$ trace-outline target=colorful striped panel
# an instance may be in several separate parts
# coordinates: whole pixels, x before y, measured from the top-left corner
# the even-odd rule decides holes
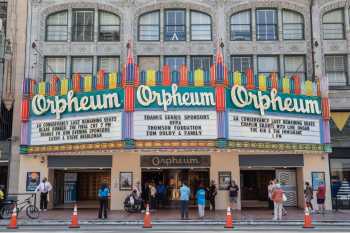
[[[264,74],[260,74],[258,77],[259,89],[261,91],[266,91],[267,89],[266,76]]]
[[[61,83],[60,94],[63,95],[67,95],[69,89],[67,88],[69,88],[68,83],[68,79],[62,79]]]
[[[149,86],[155,86],[156,84],[156,74],[155,70],[151,69],[149,70],[147,70],[146,81],[146,85]]]
[[[89,75],[88,75],[83,78],[84,80],[84,91],[87,92],[91,92],[92,90],[92,77]]]
[[[117,73],[115,72],[111,73],[109,73],[108,81],[108,85],[109,89],[115,89],[117,86]]]
[[[194,72],[194,86],[204,86],[205,83],[204,78],[204,73],[202,69],[196,69]]]
[[[282,80],[282,92],[286,94],[289,94],[290,92],[290,81],[288,77],[284,77]]]

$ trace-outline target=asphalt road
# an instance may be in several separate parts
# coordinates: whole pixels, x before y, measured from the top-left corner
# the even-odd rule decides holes
[[[233,229],[225,229],[221,226],[216,226],[206,225],[198,226],[168,225],[157,226],[150,229],[144,229],[139,226],[113,226],[93,225],[88,226],[83,226],[78,229],[69,229],[63,226],[52,226],[32,227],[28,226],[15,230],[9,230],[3,227],[0,228],[0,232],[19,232],[23,233],[36,232],[64,233],[71,232],[92,233],[90,232],[99,233],[136,233],[140,232],[157,233],[174,233],[178,232],[189,233],[198,232],[213,233],[217,233],[233,231],[239,233],[247,232],[262,233],[266,232],[281,233],[287,232],[290,233],[313,232],[341,233],[350,231],[348,225],[347,227],[331,226],[323,226],[318,228],[310,229],[303,229],[297,226],[261,226],[257,227],[251,226],[243,226],[237,227]]]

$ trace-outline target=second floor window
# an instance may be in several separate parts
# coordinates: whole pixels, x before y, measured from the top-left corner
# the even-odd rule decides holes
[[[119,41],[120,39],[120,21],[119,17],[114,14],[108,12],[100,11],[99,14],[99,41]]]
[[[279,67],[278,56],[258,56],[258,74],[263,74],[268,77],[269,77],[271,73],[277,73],[278,76],[279,72]]]
[[[55,76],[59,77],[61,79],[65,78],[66,74],[66,58],[64,57],[45,57],[44,78],[45,81],[49,81]]]
[[[191,11],[191,40],[211,40],[211,18],[209,15],[199,12],[195,11]]]
[[[72,76],[78,73],[83,76],[90,75],[92,76],[93,72],[93,58],[91,57],[72,57]]]
[[[166,56],[165,59],[165,64],[168,65],[169,65],[171,71],[179,71],[180,66],[182,65],[186,65],[186,57],[184,56]]]
[[[93,41],[94,29],[94,11],[86,10],[74,10],[73,12],[72,33],[72,40],[75,41]]]
[[[302,80],[306,80],[306,73],[305,56],[301,55],[299,56],[293,55],[289,55],[284,57],[284,71],[285,75],[291,78],[294,75],[298,75],[301,79]]]
[[[197,69],[202,69],[204,71],[210,71],[210,67],[212,63],[212,57],[210,56],[191,56],[191,62],[190,66],[192,71],[195,71]]]
[[[304,39],[304,25],[303,16],[299,13],[287,10],[283,10],[283,39],[288,40],[300,40]]]
[[[326,56],[325,57],[325,68],[326,74],[328,78],[329,84],[329,86],[345,86],[348,84],[347,77],[347,68],[346,70],[347,64],[347,60],[345,55],[328,55]]]
[[[68,37],[68,13],[67,11],[64,11],[60,12],[49,15],[46,21],[46,40],[49,41],[67,41]]]
[[[253,66],[252,61],[252,57],[250,56],[232,56],[231,60],[232,68],[232,69],[234,72],[237,71],[244,73],[245,73],[248,68],[252,68]]]
[[[139,56],[138,59],[139,70],[142,71],[152,70],[156,70],[156,71],[160,69],[160,57],[158,56]]]
[[[339,10],[334,10],[325,14],[324,15],[322,20],[323,26],[323,39],[344,39],[344,18],[343,9],[337,9]]]
[[[139,32],[138,36],[140,41],[156,41],[160,40],[160,20],[159,11],[154,11],[156,12],[152,12],[144,14],[139,18]]]
[[[185,10],[166,10],[165,13],[165,40],[168,41],[185,41],[186,39],[186,31],[185,14]]]
[[[108,73],[117,72],[119,71],[119,57],[98,57],[98,70],[103,70]]]
[[[274,9],[258,9],[260,10],[256,10],[256,26],[257,40],[276,40],[278,39],[277,16],[277,11]]]
[[[230,26],[231,24],[230,32],[230,36],[231,40],[251,40],[251,14],[250,10],[246,11],[239,12],[231,16],[231,21]]]

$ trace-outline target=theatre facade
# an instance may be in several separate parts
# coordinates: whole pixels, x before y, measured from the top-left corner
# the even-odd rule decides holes
[[[304,207],[303,191],[305,182],[309,181],[315,189],[323,182],[330,187],[328,153],[330,149],[328,88],[327,80],[305,81],[296,76],[289,78],[275,75],[255,75],[248,69],[246,73],[230,72],[223,63],[222,55],[218,53],[209,73],[201,70],[190,71],[185,65],[172,73],[167,65],[160,70],[139,71],[130,54],[127,62],[120,73],[106,73],[101,69],[96,77],[76,75],[70,79],[60,79],[55,77],[48,82],[36,82],[30,79],[24,79],[21,119],[20,191],[31,192],[40,178],[47,177],[55,188],[50,195],[52,208],[69,207],[76,201],[81,208],[96,206],[97,190],[101,182],[107,182],[111,189],[110,209],[122,209],[124,199],[138,182],[142,184],[164,182],[167,187],[166,208],[175,208],[178,204],[180,183],[185,180],[191,189],[191,202],[194,206],[194,192],[201,183],[208,186],[212,179],[218,186],[217,208],[224,209],[228,204],[227,184],[233,179],[240,187],[240,195],[236,208],[267,207],[267,188],[269,180],[276,178],[280,180],[288,198],[285,206]],[[327,208],[331,208],[330,188],[327,191]]]

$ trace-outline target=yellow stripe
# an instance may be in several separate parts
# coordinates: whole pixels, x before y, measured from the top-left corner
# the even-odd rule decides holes
[[[266,80],[266,78],[264,74],[259,74],[258,81],[259,79],[259,90],[262,91],[266,91],[267,87]]]
[[[235,71],[234,74],[234,85],[241,85],[242,83],[242,81],[241,72],[237,71]]]
[[[156,84],[156,74],[155,70],[151,69],[149,70],[147,70],[146,77],[146,85],[149,86],[155,86]]]
[[[92,77],[89,75],[88,75],[84,77],[84,91],[86,92],[90,92],[92,89]]]
[[[196,69],[194,72],[194,86],[204,86],[204,71],[201,69]]]
[[[286,94],[289,94],[290,92],[290,85],[289,78],[285,77],[282,79],[282,92]]]
[[[46,85],[45,81],[42,81],[39,83],[38,90],[39,95],[45,95],[46,93]]]
[[[117,73],[115,72],[111,73],[109,73],[109,89],[115,89],[117,86]]]
[[[312,81],[308,80],[305,82],[305,94],[308,96],[312,96],[313,94],[313,85]]]
[[[61,95],[67,95],[68,91],[68,79],[62,79],[61,82]]]

